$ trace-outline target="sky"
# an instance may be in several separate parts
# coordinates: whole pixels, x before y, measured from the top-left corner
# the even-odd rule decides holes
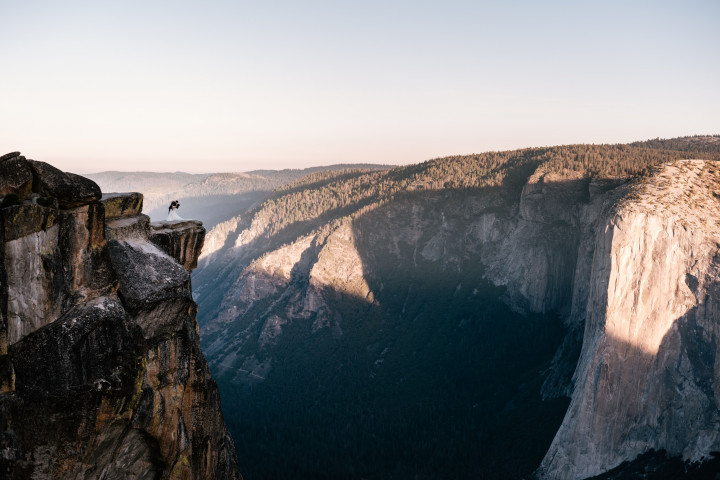
[[[74,1],[0,0],[0,153],[19,150],[26,156],[77,173],[118,170],[209,172],[293,168],[340,163],[408,164],[443,156],[567,143],[614,143],[698,134],[720,134],[720,0],[650,1],[422,1],[272,1],[174,0]]]

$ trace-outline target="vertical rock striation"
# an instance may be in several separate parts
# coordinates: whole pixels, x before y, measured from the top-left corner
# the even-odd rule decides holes
[[[189,276],[202,247],[204,230],[200,222],[162,227],[174,231],[172,248],[162,249],[152,242],[149,219],[140,213],[143,203],[141,194],[114,194],[103,197],[94,182],[12,153],[0,158],[0,305],[0,477],[21,479],[239,479],[234,446],[223,421],[218,392],[200,348]]]

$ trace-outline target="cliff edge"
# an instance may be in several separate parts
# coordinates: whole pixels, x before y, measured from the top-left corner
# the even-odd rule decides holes
[[[200,221],[153,225],[142,213],[142,195],[136,193],[103,195],[97,185],[89,179],[59,170],[46,163],[28,160],[16,152],[0,157],[0,399],[0,479],[239,479],[235,448],[223,420],[218,392],[200,348],[190,276],[202,248],[205,231]]]
[[[609,200],[596,236],[589,281],[582,349],[575,373],[572,399],[564,420],[538,472],[543,479],[580,479],[598,475],[651,450],[662,451],[690,462],[706,460],[720,447],[720,337],[720,220],[717,213],[720,206],[720,168],[716,161],[684,160],[660,165],[648,178],[619,188],[615,198]]]

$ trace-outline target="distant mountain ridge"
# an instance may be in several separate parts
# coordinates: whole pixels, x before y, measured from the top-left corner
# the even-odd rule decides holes
[[[264,170],[236,173],[218,173],[192,174],[181,172],[128,172],[108,171],[85,175],[93,180],[106,192],[119,192],[138,191],[144,194],[144,203],[143,212],[148,215],[155,221],[164,219],[167,214],[167,205],[173,200],[181,200],[181,215],[185,218],[201,219],[208,228],[235,215],[243,212],[250,206],[261,199],[272,190],[306,175],[325,170],[366,169],[383,169],[391,166],[371,164],[336,164],[333,165],[300,169]]]
[[[685,409],[712,402],[713,346],[692,339],[696,330],[711,334],[718,276],[707,246],[715,230],[691,226],[692,212],[700,204],[704,221],[715,221],[712,207],[719,193],[720,136],[700,136],[620,145],[570,145],[441,158],[388,170],[315,173],[277,189],[243,214],[227,220],[208,233],[205,251],[193,276],[203,348],[221,389],[227,422],[235,438],[246,478],[519,478],[578,479],[599,475],[646,452],[664,450],[675,463],[708,454],[700,444],[683,451],[658,430],[676,427],[675,438],[689,439],[700,429],[711,446],[720,439],[705,434],[716,419],[708,408],[699,427],[676,421]],[[656,361],[669,372],[686,372],[660,388],[651,359],[630,343],[617,342],[604,321],[618,318],[613,301],[625,302],[632,288],[613,289],[604,259],[622,259],[637,237],[643,239],[642,263],[615,274],[631,278],[646,298],[685,304],[690,314],[676,318],[682,336],[656,339],[665,354]],[[633,359],[639,382],[656,399],[673,398],[665,419],[653,416],[664,404],[643,411],[627,382],[621,362],[604,367],[597,359],[614,358],[622,348]],[[645,229],[645,221],[673,233],[684,245],[675,257],[667,243],[653,244],[654,227]],[[617,393],[620,405],[632,405],[630,413],[608,407],[608,395],[592,398],[592,382]],[[591,436],[594,411],[607,415],[622,411],[617,422],[604,424]],[[665,291],[647,278],[675,268],[667,282],[678,289]],[[690,403],[673,393],[677,387],[698,394]],[[654,322],[638,315],[643,337]],[[685,259],[690,251],[700,259],[697,272]],[[637,225],[636,236],[621,237],[626,225]],[[654,265],[654,258],[667,258],[669,263]],[[622,472],[612,478],[636,478]]]

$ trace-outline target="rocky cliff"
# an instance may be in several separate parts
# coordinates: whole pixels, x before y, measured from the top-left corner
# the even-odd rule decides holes
[[[480,162],[459,168],[457,159],[389,171],[395,185],[403,183],[403,192],[371,204],[358,203],[357,208],[274,229],[272,211],[292,212],[282,197],[209,233],[213,247],[200,262],[196,277],[206,352],[221,384],[256,414],[228,419],[232,430],[254,433],[255,445],[243,444],[253,468],[278,473],[284,466],[314,477],[386,475],[390,478],[524,478],[534,472],[540,478],[588,478],[653,451],[663,451],[680,463],[707,460],[718,446],[718,288],[718,199],[720,195],[717,161],[677,160],[688,152],[656,157],[652,153],[626,151],[628,155],[646,156],[653,168],[629,182],[629,175],[589,174],[563,158],[582,158],[571,148],[558,162],[539,160],[508,171],[497,185],[453,188],[452,171],[458,167],[467,178],[487,168]],[[345,465],[303,463],[304,439],[283,423],[291,417],[310,438],[328,438],[340,428],[347,435],[327,448],[327,458],[348,458]],[[262,429],[273,423],[294,445],[270,466],[263,462],[273,445]],[[300,199],[338,197],[361,188],[361,181],[343,181],[330,193],[299,192]],[[601,160],[609,166],[617,159],[615,150]]]
[[[610,200],[598,226],[589,278],[589,292],[584,306],[585,318],[582,352],[574,375],[575,383],[568,412],[541,466],[541,476],[553,479],[579,479],[597,475],[652,450],[662,450],[691,462],[710,459],[712,452],[720,450],[720,340],[720,216],[720,168],[716,162],[683,161],[662,165],[648,178],[623,188]]]
[[[206,233],[199,222],[152,225],[142,213],[141,194],[115,194],[103,196],[93,181],[13,153],[0,157],[0,303],[0,369],[2,389],[0,395],[1,478],[34,479],[239,479],[234,446],[223,421],[218,392],[200,348],[189,274],[195,265]]]

